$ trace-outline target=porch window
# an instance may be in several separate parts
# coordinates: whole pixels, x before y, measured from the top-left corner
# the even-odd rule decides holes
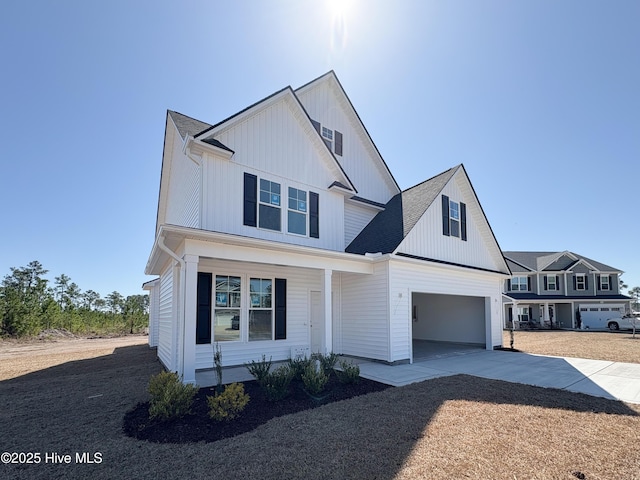
[[[241,287],[241,277],[216,275],[214,318],[214,341],[235,341],[240,340]]]
[[[251,301],[249,311],[249,341],[269,340],[273,340],[273,304],[272,300],[273,292],[273,279],[250,278],[250,295]]]
[[[610,290],[610,276],[608,275],[601,275],[600,278],[600,290],[606,291]]]
[[[530,311],[529,307],[519,307],[521,306],[517,307],[517,313],[518,321],[521,322],[529,322],[530,320],[529,309]]]
[[[306,235],[307,229],[307,192],[289,186],[288,191],[288,232],[299,235]]]
[[[259,205],[258,226],[270,230],[281,231],[281,187],[279,183],[268,181],[270,180],[260,179]]]
[[[510,290],[513,291],[527,291],[528,289],[528,277],[524,276],[518,276],[516,277],[512,277],[511,282],[511,286]]]

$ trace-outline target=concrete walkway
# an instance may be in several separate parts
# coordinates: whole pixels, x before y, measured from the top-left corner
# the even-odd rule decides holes
[[[512,352],[479,350],[461,354],[423,360],[412,364],[390,366],[385,364],[358,360],[362,376],[374,380],[394,386],[401,386],[434,378],[458,374],[467,374],[485,378],[545,387],[557,388],[631,403],[640,404],[640,364],[635,364],[574,358],[544,356]]]
[[[465,351],[460,350],[418,361],[412,364],[390,366],[385,364],[359,359],[349,359],[360,366],[361,376],[383,383],[395,386],[401,386],[434,378],[458,374],[466,374],[480,377],[543,387],[557,388],[631,403],[640,404],[640,364],[635,364],[583,359],[545,356],[522,353],[473,349]],[[227,383],[254,380],[244,366],[227,368],[223,369],[223,383]],[[215,385],[217,380],[213,370],[196,372],[196,383],[201,387]],[[279,364],[275,362],[272,368],[276,368]]]

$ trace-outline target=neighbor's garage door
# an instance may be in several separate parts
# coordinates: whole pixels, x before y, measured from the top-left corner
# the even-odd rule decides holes
[[[583,329],[604,329],[608,328],[608,320],[612,318],[620,318],[624,310],[624,305],[620,304],[606,305],[584,304],[579,306],[581,323]]]
[[[412,297],[413,307],[412,312],[413,316],[412,329],[414,339],[485,345],[486,341],[485,316],[485,298],[478,297],[422,293],[413,293]]]

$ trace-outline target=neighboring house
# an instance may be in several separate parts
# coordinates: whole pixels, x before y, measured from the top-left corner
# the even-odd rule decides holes
[[[620,294],[619,279],[623,271],[565,250],[564,252],[502,252],[514,276],[504,282],[504,317],[505,327],[527,328],[531,327],[552,328],[579,328],[590,325],[592,321],[599,321],[603,328],[607,327],[607,319],[619,317],[630,312],[630,297]]]
[[[487,350],[502,345],[501,285],[511,274],[462,164],[402,192],[332,71],[295,90],[287,87],[213,126],[170,110],[167,115],[155,239],[145,272],[159,277],[144,285],[151,295],[150,342],[164,366],[182,375],[185,382],[195,382],[195,370],[212,368],[215,343],[221,348],[224,366],[237,365],[266,356],[276,361],[311,352],[333,352],[395,364],[413,361],[413,339],[479,344]]]

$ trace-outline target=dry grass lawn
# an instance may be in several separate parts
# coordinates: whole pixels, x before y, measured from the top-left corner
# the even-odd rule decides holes
[[[69,350],[66,362],[52,354],[50,367],[42,357],[37,360],[37,369],[16,375],[24,367],[14,368],[10,364],[23,362],[34,356],[33,350],[13,350],[11,355],[1,357],[2,373],[0,384],[0,452],[39,452],[44,458],[39,465],[0,465],[0,479],[134,478],[165,479],[203,478],[398,479],[576,479],[582,474],[585,479],[640,479],[640,406],[567,392],[463,376],[448,377],[392,389],[276,419],[242,436],[208,444],[164,445],[137,441],[121,434],[123,413],[147,398],[145,390],[149,376],[161,370],[153,351],[144,345],[120,346],[104,354],[103,340],[95,340],[96,355],[81,350],[76,357]],[[71,465],[44,463],[45,452],[72,455]],[[101,464],[76,464],[75,453],[102,453]]]
[[[636,332],[636,338],[632,338],[631,332],[602,332],[568,331],[537,330],[532,331],[514,331],[514,348],[527,353],[558,356],[583,358],[631,363],[640,363],[640,332]],[[509,331],[504,331],[503,336],[503,345],[508,348],[510,340]]]

